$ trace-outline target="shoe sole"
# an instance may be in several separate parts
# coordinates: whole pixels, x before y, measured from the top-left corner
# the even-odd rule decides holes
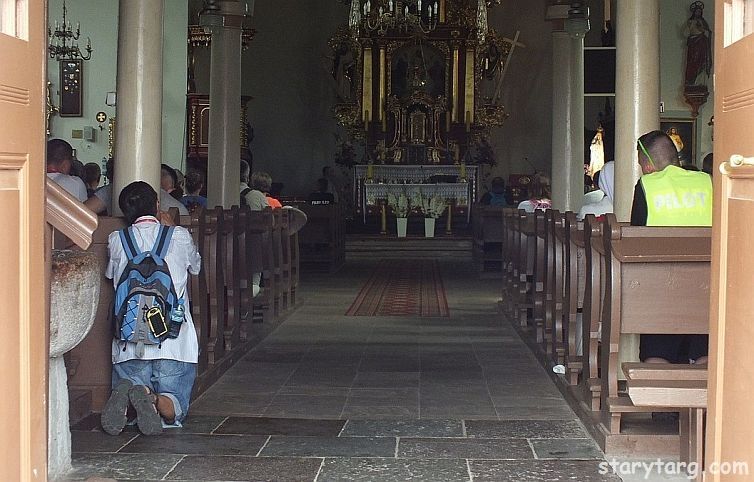
[[[133,385],[129,380],[121,380],[113,390],[101,414],[101,424],[104,431],[111,435],[117,435],[121,433],[127,421],[127,412],[129,400],[129,392]]]
[[[140,432],[145,435],[155,435],[162,432],[162,420],[149,394],[145,391],[143,386],[133,386],[129,392],[129,398],[137,413],[137,425]]]

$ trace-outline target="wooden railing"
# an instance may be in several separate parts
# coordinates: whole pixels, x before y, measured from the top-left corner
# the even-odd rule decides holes
[[[226,209],[216,207],[185,216],[172,212],[176,224],[188,229],[202,257],[202,267],[199,276],[189,276],[190,307],[199,342],[198,376],[193,390],[195,396],[205,390],[269,331],[293,304],[294,280],[290,273],[298,273],[296,251],[297,235],[289,233],[287,224],[290,216],[284,210],[251,212],[247,207]],[[125,226],[122,218],[101,217],[90,248],[102,260],[102,289],[94,327],[87,338],[68,355],[69,390],[89,390],[92,394],[92,409],[97,412],[102,408],[110,392],[111,363],[110,354],[113,331],[110,314],[113,297],[112,281],[103,277],[108,255],[107,244],[110,233]],[[258,296],[253,297],[254,273],[260,273],[262,288]]]
[[[691,408],[694,420],[699,420],[700,381],[680,379],[690,373],[697,373],[700,368],[689,365],[672,365],[673,369],[633,364],[624,365],[634,378],[627,385],[621,362],[638,362],[638,344],[622,343],[641,334],[707,334],[708,330],[711,229],[679,227],[635,227],[620,223],[610,214],[599,220],[591,215],[579,223],[574,214],[555,211],[528,213],[506,208],[501,214],[503,259],[502,309],[538,355],[547,370],[562,364],[566,373],[552,376],[607,453],[643,456],[671,455],[679,436],[670,434],[651,422],[649,412],[681,412],[683,447],[700,447],[699,440],[689,441],[688,419]],[[640,434],[624,424],[626,417],[643,422]],[[629,395],[631,388],[642,397],[635,405]],[[674,400],[664,406],[661,400]],[[694,458],[682,452],[684,458]]]

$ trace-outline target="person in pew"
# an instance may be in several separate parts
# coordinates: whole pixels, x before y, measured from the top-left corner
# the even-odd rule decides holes
[[[712,202],[713,198],[711,177],[703,172],[685,170],[681,168],[676,147],[668,135],[660,131],[652,131],[640,137],[637,143],[637,155],[643,174],[635,188],[631,217],[631,224],[637,226],[712,226]],[[640,348],[640,359],[645,362],[654,363],[697,363],[702,364],[707,362],[708,342],[708,335],[641,335]]]
[[[91,197],[97,189],[100,183],[101,179],[101,170],[100,166],[96,163],[91,162],[84,165],[82,180],[83,180],[87,189],[87,198]]]
[[[610,161],[605,163],[602,169],[595,174],[599,188],[598,190],[585,194],[584,203],[577,216],[577,220],[583,220],[587,214],[593,214],[598,217],[613,212],[614,172],[614,162]]]
[[[182,197],[181,201],[192,214],[197,208],[207,209],[207,198],[200,194],[204,186],[204,175],[199,171],[194,169],[190,169],[185,176],[186,189],[189,194]]]
[[[180,202],[180,200],[183,196],[183,190],[177,186],[179,186],[179,177],[176,170],[165,164],[161,164],[161,174],[160,185],[161,189],[167,192],[175,199]]]
[[[308,197],[307,202],[312,205],[324,205],[333,204],[335,201],[334,195],[328,191],[328,180],[325,178],[321,178],[317,180],[317,190],[311,193]]]
[[[87,200],[85,204],[88,208],[97,214],[102,215],[108,215],[108,210],[111,205],[113,184],[111,183],[95,191],[94,195]],[[168,193],[160,188],[160,206],[166,211],[172,208],[178,209],[180,215],[188,215],[189,211],[181,202],[175,199]]]
[[[496,177],[492,179],[490,188],[488,192],[484,194],[480,200],[480,204],[492,206],[500,206],[504,207],[508,205],[505,196],[505,182],[502,177]]]
[[[87,189],[83,181],[78,177],[71,175],[71,171],[74,159],[72,146],[64,140],[60,139],[50,139],[47,143],[47,157],[46,161],[47,167],[47,177],[59,185],[66,191],[81,202],[87,201]]]
[[[552,203],[551,199],[550,182],[548,178],[539,174],[535,174],[535,179],[533,187],[533,196],[528,200],[523,201],[518,205],[518,209],[523,210],[529,213],[533,213],[537,210],[545,211],[551,208]]]
[[[268,195],[272,184],[272,178],[268,173],[262,172],[254,172],[251,176],[251,185],[248,185],[248,165],[245,161],[241,161],[241,205],[248,205],[252,211],[260,211],[267,207],[277,208],[281,208],[282,204],[276,199]],[[245,171],[243,165],[246,164]]]
[[[109,259],[105,277],[112,279],[116,292],[115,313],[116,329],[111,348],[112,360],[112,392],[101,414],[102,427],[108,434],[118,435],[134,413],[139,430],[146,435],[154,435],[169,427],[180,427],[188,412],[191,393],[196,375],[199,345],[190,310],[187,288],[188,274],[200,274],[201,257],[188,230],[182,227],[165,227],[159,220],[160,205],[156,191],[146,182],[136,181],[125,187],[119,197],[119,205],[130,227],[110,234],[108,241]],[[143,314],[131,309],[131,305],[144,307]],[[141,254],[149,250],[153,253],[140,262]]]

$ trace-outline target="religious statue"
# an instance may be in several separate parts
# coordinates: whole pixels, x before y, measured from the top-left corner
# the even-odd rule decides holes
[[[695,1],[690,5],[691,16],[687,22],[685,32],[687,39],[686,65],[685,74],[685,86],[695,85],[697,77],[704,72],[708,77],[711,72],[712,62],[711,39],[712,32],[709,25],[703,16],[704,3],[700,1]]]

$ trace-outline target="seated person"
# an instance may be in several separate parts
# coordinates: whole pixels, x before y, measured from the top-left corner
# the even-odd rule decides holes
[[[488,192],[484,194],[480,200],[480,204],[492,206],[507,206],[507,202],[505,198],[505,181],[500,177],[494,177],[491,182],[491,186]]]
[[[325,178],[321,178],[317,180],[317,190],[311,193],[308,197],[307,202],[312,205],[324,205],[331,204],[335,203],[334,196],[332,193],[328,191],[328,187],[329,181]]]
[[[108,242],[109,258],[106,274],[116,288],[124,286],[121,277],[125,272],[125,278],[136,269],[140,270],[149,265],[134,260],[135,254],[153,249],[165,262],[169,276],[170,289],[176,296],[168,314],[153,306],[161,315],[159,319],[170,321],[170,336],[157,343],[141,337],[141,329],[152,332],[148,326],[154,322],[155,316],[150,314],[149,324],[137,315],[135,322],[138,342],[129,341],[124,336],[130,324],[123,321],[123,328],[117,331],[111,347],[112,361],[112,392],[101,414],[101,422],[104,430],[111,435],[118,435],[126,425],[130,406],[134,409],[139,430],[147,436],[162,432],[163,427],[180,426],[188,412],[190,397],[196,374],[199,346],[189,306],[187,287],[188,273],[196,275],[200,270],[201,258],[189,232],[184,227],[168,227],[161,225],[158,215],[162,218],[157,193],[148,183],[137,181],[125,187],[119,197],[119,205],[130,227],[110,234]],[[144,302],[144,296],[136,291],[121,304],[121,308]],[[156,268],[152,268],[148,278],[157,280]],[[116,298],[115,315],[129,312],[118,307]],[[152,295],[145,302],[152,303],[163,296]]]
[[[93,196],[86,201],[85,205],[94,212],[101,215],[107,215],[111,204],[112,198],[113,184],[111,183],[95,191]],[[181,202],[175,199],[168,193],[160,188],[159,198],[162,209],[166,211],[172,208],[176,208],[180,215],[188,215],[189,211]]]
[[[185,205],[189,212],[193,212],[198,208],[206,209],[207,205],[207,198],[200,194],[204,186],[204,175],[199,171],[194,169],[190,169],[185,176],[185,182],[188,195],[186,195],[181,198],[181,202]]]
[[[536,175],[533,188],[533,195],[531,199],[519,203],[518,208],[527,212],[532,213],[539,209],[543,211],[551,209],[551,200],[550,185],[549,180],[547,177]]]
[[[178,201],[182,198],[183,192],[179,185],[179,177],[177,171],[171,167],[165,164],[161,164],[161,172],[160,187]]]
[[[713,199],[711,177],[702,172],[681,169],[675,145],[668,135],[660,131],[652,131],[640,137],[637,143],[638,162],[641,167],[643,174],[635,188],[630,224],[638,226],[712,226],[712,203]],[[707,363],[708,335],[641,335],[640,356],[641,361],[653,363]]]
[[[87,201],[87,189],[83,181],[78,177],[71,175],[73,163],[73,148],[69,143],[61,139],[50,139],[47,143],[47,177],[59,185],[66,191],[81,202]]]
[[[282,204],[276,199],[269,196],[269,192],[272,184],[272,178],[268,173],[262,172],[254,172],[251,177],[251,185],[243,186],[243,169],[242,167],[242,179],[241,204],[249,206],[252,211],[260,211],[267,207],[277,208],[281,208]]]
[[[611,161],[604,164],[603,168],[594,175],[600,189],[586,194],[584,199],[584,203],[576,218],[582,221],[587,214],[592,214],[596,216],[601,216],[607,213],[613,213],[614,173],[615,163]]]
[[[88,163],[84,165],[83,172],[82,180],[83,180],[87,189],[87,193],[88,197],[91,197],[97,189],[100,183],[101,179],[101,170],[100,166],[96,163]]]

